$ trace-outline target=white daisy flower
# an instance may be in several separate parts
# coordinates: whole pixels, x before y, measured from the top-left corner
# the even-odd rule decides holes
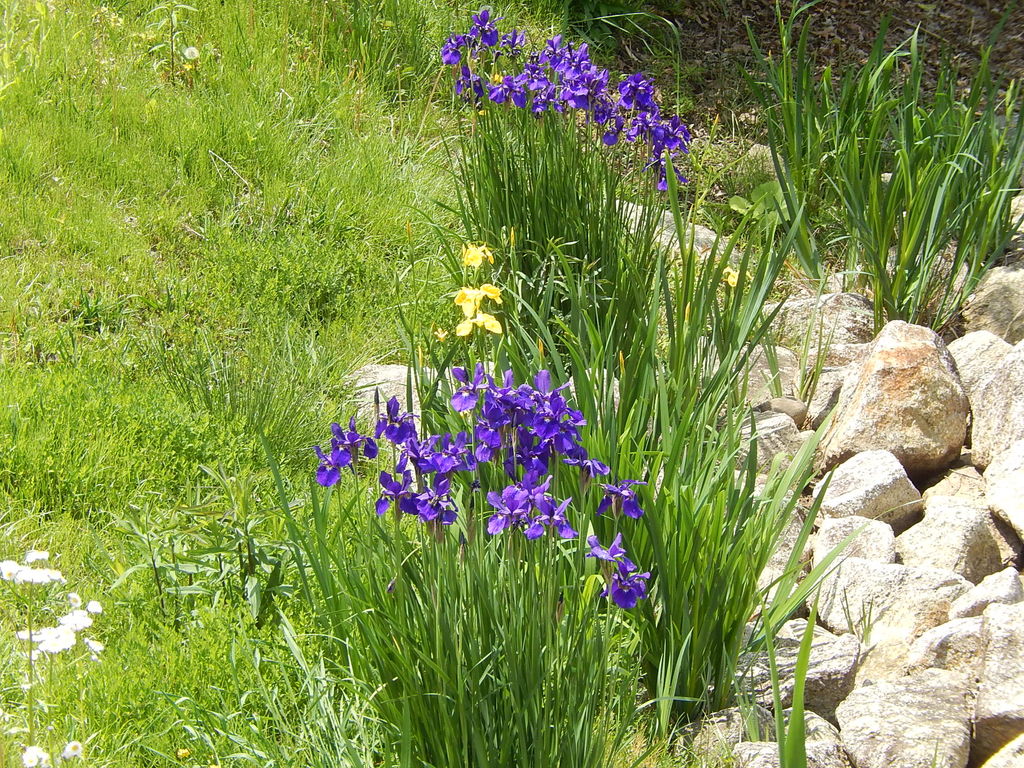
[[[62,626],[66,627],[75,632],[81,631],[93,625],[93,619],[86,610],[77,609],[60,618],[58,623]]]
[[[97,601],[94,600],[89,602],[86,606],[86,612],[93,614],[101,614],[103,611],[101,604]]]
[[[38,632],[37,647],[40,652],[51,654],[56,654],[70,649],[76,644],[77,638],[75,632],[66,626],[44,628]]]
[[[66,581],[60,571],[52,569],[22,567],[18,572],[14,574],[14,582],[17,584],[36,584],[43,585],[53,583],[65,583]]]
[[[22,757],[22,761],[24,768],[47,768],[51,765],[49,754],[39,747],[35,746],[29,746],[25,748]]]
[[[30,564],[39,561],[47,561],[49,558],[49,552],[44,550],[30,550],[25,557],[25,563]]]
[[[93,654],[99,654],[105,650],[105,646],[101,643],[91,638],[85,638],[83,642],[89,649]]]
[[[62,759],[69,760],[83,757],[84,749],[82,743],[78,741],[70,741],[64,748],[62,752]]]
[[[77,609],[81,608],[83,602],[80,596],[77,593],[73,592],[68,594],[68,600],[70,604],[73,609]]]
[[[16,576],[23,566],[12,560],[5,560],[0,563],[0,578],[6,581],[11,581],[15,580]]]

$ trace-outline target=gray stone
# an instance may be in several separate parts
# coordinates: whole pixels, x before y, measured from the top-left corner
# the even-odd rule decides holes
[[[911,670],[930,668],[938,668],[962,673],[972,680],[980,667],[982,649],[983,619],[979,616],[955,619],[925,632],[911,645],[907,658],[907,667]]]
[[[978,386],[972,406],[972,459],[975,465],[984,470],[999,455],[1010,449],[1014,442],[1024,439],[1024,342],[1017,344],[992,371],[992,375]]]
[[[804,716],[805,745],[808,768],[850,768],[850,763],[842,743],[839,731],[830,723],[812,711],[805,711]],[[734,768],[779,768],[780,762],[777,743],[765,741],[759,742],[743,742],[736,745],[732,751]],[[783,716],[789,729],[792,710],[786,710]]]
[[[815,497],[821,496],[820,513],[827,517],[843,517],[856,516],[880,520],[898,528],[904,527],[916,518],[922,507],[921,496],[899,461],[892,453],[882,450],[870,450],[855,454],[836,467],[827,484],[822,483],[815,490]]]
[[[1010,344],[988,331],[975,331],[953,341],[947,347],[956,364],[961,381],[973,409],[980,386],[992,373],[995,368],[1012,348]]]
[[[1024,767],[1024,733],[1021,734],[1003,747],[1000,751],[985,762],[981,768],[1020,768]]]
[[[956,497],[931,496],[925,504],[925,519],[898,536],[895,543],[903,564],[925,566],[953,571],[975,584],[1003,567],[994,529],[987,510]]]
[[[768,468],[777,457],[790,458],[797,453],[812,433],[808,432],[801,432],[791,418],[785,414],[779,413],[753,413],[753,431],[749,421],[744,428],[744,436],[748,436],[752,433],[756,440],[757,457],[758,467]]]
[[[843,742],[854,768],[966,768],[970,748],[970,705],[967,681],[962,675],[944,670],[930,669],[893,681],[886,681],[856,689],[836,710]]]
[[[854,635],[836,636],[820,627],[815,627],[809,662],[804,684],[805,707],[826,718],[832,719],[837,705],[853,690],[856,668],[860,655],[860,642]],[[779,677],[779,691],[783,706],[791,705],[795,682],[795,671],[799,647],[808,623],[803,619],[796,619],[786,623],[775,639],[776,664]],[[749,665],[744,680],[762,706],[769,707],[773,705],[773,690],[767,655],[763,653],[745,660]]]
[[[969,464],[952,467],[938,479],[936,483],[923,490],[922,497],[926,500],[932,496],[951,496],[963,499],[968,502],[984,506],[986,502],[986,484],[984,479],[977,469]]]
[[[989,605],[996,603],[1010,605],[1024,601],[1024,588],[1021,584],[1020,575],[1014,567],[1008,567],[983,579],[980,583],[952,603],[949,614],[951,619],[980,616]]]
[[[679,258],[681,252],[674,218],[671,210],[655,214],[657,218],[655,225],[655,241],[673,257]],[[712,252],[719,237],[714,231],[704,226],[690,222],[687,237],[687,248],[692,248],[695,254],[704,259]],[[624,218],[634,226],[638,225],[645,213],[643,206],[622,200],[621,207]],[[728,238],[722,238],[719,248],[723,247]]]
[[[822,467],[832,467],[863,451],[887,450],[897,458],[911,477],[923,477],[945,470],[961,452],[967,429],[968,402],[958,378],[953,360],[941,339],[930,329],[894,320],[887,324],[872,343],[868,354],[842,388],[835,416],[822,440],[820,451]]]
[[[759,346],[753,350],[747,365],[747,403],[756,404],[770,400],[777,396],[793,396],[796,392],[796,384],[799,373],[799,362],[797,356],[791,351],[783,347],[773,347],[774,362],[772,361],[764,346]]]
[[[973,763],[980,763],[992,756],[1024,731],[1024,603],[1005,605],[996,603],[988,606],[983,613],[984,623],[983,642],[984,650],[980,681],[974,715],[974,741],[971,755]]]
[[[759,589],[768,591],[770,600],[775,590],[774,584],[779,579],[784,576],[799,542],[799,538],[805,519],[798,512],[792,515],[779,536],[776,546],[760,576],[758,582]],[[802,573],[806,568],[809,552],[801,552],[799,569]],[[808,545],[805,541],[805,550]]]
[[[375,419],[377,415],[375,401],[378,390],[381,409],[390,397],[397,397],[404,411],[408,407],[407,392],[407,383],[413,374],[408,366],[392,364],[369,365],[359,369],[353,374],[353,383],[356,388],[355,398],[358,410],[363,419]],[[419,403],[414,380],[413,379],[411,411],[415,413],[419,413]]]
[[[863,640],[882,641],[895,637],[910,643],[930,628],[946,622],[951,603],[973,586],[957,574],[933,568],[880,563],[860,558],[846,559],[823,579],[819,600],[819,619],[825,627],[838,634],[856,632]]]
[[[691,753],[705,757],[727,756],[735,745],[749,738],[760,738],[762,734],[773,735],[775,729],[774,718],[770,712],[756,705],[746,708],[733,707],[710,714],[696,724],[683,729],[683,740],[690,742],[685,746]]]
[[[812,396],[808,405],[807,426],[812,429],[818,429],[833,410],[838,402],[842,388],[846,380],[855,370],[855,366],[823,368],[819,373]]]
[[[1024,440],[1018,440],[994,457],[985,472],[987,491],[986,499],[992,512],[1011,527],[1019,537],[1024,538]]]
[[[807,416],[808,410],[808,406],[797,398],[791,397],[777,397],[766,401],[756,406],[754,410],[760,412],[769,412],[786,414],[791,418],[798,427],[802,426]]]
[[[818,348],[862,344],[872,341],[874,334],[874,318],[872,303],[863,296],[850,293],[832,293],[809,299],[790,300],[783,303],[775,321],[776,336],[783,345],[796,349],[809,348],[809,359],[815,360]],[[826,354],[825,359],[826,364],[836,364]]]
[[[812,567],[817,567],[819,563],[848,537],[856,534],[838,556],[839,561],[848,557],[856,557],[882,563],[894,563],[896,559],[896,542],[892,527],[883,522],[857,516],[828,519],[823,520],[814,538],[813,546]]]
[[[963,309],[967,332],[988,331],[1015,345],[1024,339],[1024,270],[1017,265],[993,267],[982,279]]]

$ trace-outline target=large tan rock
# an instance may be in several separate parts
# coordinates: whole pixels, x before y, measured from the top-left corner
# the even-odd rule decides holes
[[[835,727],[813,712],[805,712],[805,749],[807,761],[807,768],[850,768],[850,763],[838,731]],[[732,754],[732,768],[781,768],[778,745],[774,742],[741,742],[734,747]],[[788,709],[784,715],[788,726],[792,711]]]
[[[986,483],[980,472],[970,463],[964,463],[964,456],[969,460],[970,454],[966,453],[961,456],[960,463],[952,467],[942,475],[931,485],[922,491],[922,497],[926,500],[931,496],[953,496],[975,504],[986,505]]]
[[[854,635],[837,636],[819,627],[815,627],[809,662],[804,683],[805,707],[827,719],[832,719],[837,705],[853,690],[856,668],[860,655],[860,642]],[[807,626],[806,619],[796,619],[786,623],[777,636],[775,646],[780,698],[784,707],[791,705],[795,684],[795,671],[799,647]],[[773,703],[773,689],[767,655],[763,653],[744,660],[749,663],[743,682],[755,695],[759,704],[769,708]]]
[[[881,641],[894,637],[910,642],[932,627],[945,623],[952,602],[970,589],[973,585],[955,573],[927,567],[886,564],[852,557],[845,560],[823,580],[819,598],[819,617],[823,626],[835,633],[856,632],[863,637],[869,634],[872,642]]]
[[[393,364],[374,364],[358,369],[353,375],[353,383],[356,388],[355,399],[361,418],[372,421],[378,416],[376,401],[379,399],[380,409],[392,397],[397,397],[404,412],[407,407],[407,382],[413,380],[411,409],[415,413],[419,413],[419,403],[414,379],[409,379],[413,374],[408,366]]]
[[[967,332],[987,330],[1014,345],[1024,339],[1024,271],[1019,264],[992,268],[980,282],[964,309]]]
[[[1024,765],[1024,732],[1022,734],[1010,742],[988,760],[984,764],[981,768],[1022,768]]]
[[[1016,441],[1024,440],[1024,342],[1020,342],[992,369],[992,375],[983,381],[977,389],[972,405],[972,459],[976,466],[982,469],[987,468],[997,456],[1009,450]]]
[[[907,658],[907,667],[911,670],[930,668],[937,668],[963,673],[970,679],[974,678],[980,667],[983,644],[982,638],[984,621],[982,617],[976,616],[969,618],[955,619],[925,632],[911,645]]]
[[[850,293],[831,293],[814,298],[790,300],[783,303],[775,321],[775,333],[781,344],[794,349],[803,349],[806,343],[809,350],[809,359],[815,360],[821,347],[829,351],[823,352],[825,365],[843,364],[857,357],[857,352],[850,353],[851,347],[872,341],[874,334],[874,316],[872,303],[863,296]],[[834,347],[838,355],[831,354]]]
[[[1024,602],[1013,605],[991,604],[983,612],[984,623],[983,644],[984,648],[980,682],[974,714],[974,740],[972,748],[972,762],[979,763],[989,758],[1024,731]]]
[[[967,680],[962,675],[944,670],[928,669],[898,680],[881,682],[856,689],[836,710],[843,742],[855,768],[966,768],[970,748],[970,698]]]
[[[887,324],[872,343],[869,353],[843,387],[834,417],[821,443],[820,456],[823,467],[832,467],[863,451],[886,450],[896,456],[911,477],[922,477],[942,471],[959,456],[967,431],[968,402],[951,357],[942,340],[930,329],[894,320]]]
[[[821,497],[820,514],[826,517],[844,517],[855,516],[880,520],[897,528],[904,528],[916,519],[922,507],[920,494],[908,477],[901,463],[892,453],[884,450],[871,450],[855,454],[836,467],[827,483],[821,483],[815,490],[815,497]]]
[[[996,455],[985,471],[985,476],[987,491],[986,500],[993,513],[1011,527],[1019,537],[1024,538],[1024,440],[1018,440],[1007,447],[1007,449]]]
[[[951,571],[976,584],[986,577],[1002,569],[1003,565],[995,532],[988,510],[955,497],[943,496],[930,496],[926,503],[924,519],[896,538],[897,551],[903,564],[926,566]]]
[[[853,537],[840,552],[837,558],[857,557],[883,563],[894,563],[896,559],[896,549],[895,538],[892,528],[886,523],[857,516],[828,519],[823,520],[813,540],[812,567],[816,567],[822,561],[849,537]]]
[[[1013,346],[989,331],[975,331],[953,341],[948,345],[948,349],[956,363],[961,382],[973,409],[977,394],[982,384],[989,378],[996,367],[1011,350]]]
[[[799,376],[799,360],[794,352],[781,346],[767,347],[761,345],[754,349],[747,364],[746,374],[747,378],[747,388],[746,399],[750,404],[757,405],[778,396],[786,397],[796,395],[797,383]]]
[[[963,618],[980,616],[989,605],[998,603],[1009,605],[1024,602],[1024,593],[1019,572],[1014,567],[1009,567],[990,575],[952,603],[949,614],[951,619]]]

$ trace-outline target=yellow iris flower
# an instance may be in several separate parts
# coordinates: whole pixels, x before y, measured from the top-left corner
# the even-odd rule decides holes
[[[502,327],[499,321],[492,315],[480,312],[474,317],[467,317],[467,319],[457,325],[455,330],[456,336],[463,337],[469,335],[475,327],[481,327],[490,332],[496,334],[502,334]]]
[[[454,303],[462,309],[464,315],[467,319],[476,316],[479,312],[480,306],[484,298],[489,298],[498,304],[502,303],[500,289],[491,284],[484,284],[477,288],[462,287],[455,297]]]
[[[494,258],[492,253],[486,244],[467,243],[463,246],[462,255],[463,265],[468,267],[479,268],[485,260],[492,264],[494,263]]]
[[[723,272],[722,278],[723,282],[727,283],[729,286],[734,288],[738,285],[739,274],[736,270],[730,267],[726,267]]]

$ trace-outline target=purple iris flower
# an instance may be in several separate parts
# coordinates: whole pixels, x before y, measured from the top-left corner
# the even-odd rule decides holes
[[[385,415],[378,420],[374,436],[378,439],[383,437],[393,444],[400,444],[416,437],[415,418],[413,414],[400,412],[401,408],[397,397],[392,397],[387,401]]]
[[[450,66],[454,66],[460,63],[462,56],[461,49],[467,46],[468,38],[464,35],[453,35],[446,40],[441,49],[441,59],[444,64]]]
[[[657,110],[657,105],[654,100],[654,94],[653,83],[645,78],[642,73],[636,73],[620,81],[619,86],[619,105],[625,109]]]
[[[489,378],[485,373],[482,363],[477,363],[474,378],[470,381],[466,369],[461,367],[453,367],[451,371],[454,378],[463,385],[453,394],[451,401],[452,407],[458,412],[463,412],[475,408],[479,400],[479,394],[486,389],[490,383]]]
[[[474,454],[477,462],[484,463],[490,462],[500,450],[502,446],[502,440],[501,433],[485,424],[478,424],[474,430],[475,443]]]
[[[526,35],[524,31],[514,29],[501,37],[500,43],[502,51],[505,55],[513,58],[517,57],[521,54],[526,42]]]
[[[373,438],[361,435],[356,429],[355,416],[351,416],[348,429],[344,430],[337,422],[330,425],[335,440],[340,447],[349,450],[352,460],[358,459],[360,452],[369,459],[375,458],[378,454],[378,446]]]
[[[610,475],[610,468],[602,462],[588,457],[585,450],[580,449],[580,454],[563,459],[563,463],[568,465],[580,467],[581,473],[584,478],[588,480],[593,477]]]
[[[491,21],[489,9],[483,9],[477,14],[472,14],[472,27],[470,32],[470,36],[480,40],[481,44],[486,47],[492,47],[498,44],[499,36],[496,22],[501,20],[501,16],[492,20]]]
[[[650,576],[650,572],[635,573],[636,567],[630,562],[618,562],[616,570],[612,574],[610,587],[605,589],[603,594],[607,595],[609,591],[614,602],[621,608],[625,610],[633,609],[639,600],[646,597],[646,583]]]
[[[461,96],[468,101],[473,101],[478,103],[484,96],[484,87],[483,82],[480,76],[470,70],[464,63],[460,69],[459,77],[456,79],[455,90],[456,94]]]
[[[504,488],[500,494],[491,490],[487,495],[488,502],[496,512],[488,519],[487,532],[493,536],[509,527],[522,527],[528,523],[531,506],[529,492],[517,483]]]
[[[636,519],[643,515],[643,511],[637,502],[636,493],[632,486],[639,485],[646,485],[644,481],[627,480],[617,484],[600,484],[606,493],[597,510],[597,514],[602,514],[611,507],[613,514],[623,513],[632,518]]]
[[[590,547],[590,553],[586,554],[587,559],[592,557],[604,561],[613,562],[617,562],[619,558],[626,556],[626,550],[621,546],[622,536],[619,532],[608,549],[601,547],[598,536],[594,535],[588,536],[587,543]]]
[[[551,499],[546,497],[543,511],[531,519],[530,525],[524,531],[525,538],[533,540],[540,537],[548,526],[555,530],[561,538],[566,539],[575,538],[578,534],[572,527],[565,513],[572,499],[568,498],[556,506]]]
[[[411,494],[412,478],[412,472],[407,469],[407,458],[403,455],[399,460],[393,474],[381,471],[379,478],[379,482],[382,489],[380,497],[376,504],[376,513],[382,516],[394,503],[397,510],[410,514],[415,514],[417,510]]]
[[[450,525],[457,520],[457,509],[450,495],[450,481],[448,477],[439,474],[434,476],[433,480],[430,486],[415,497],[416,512],[422,521],[427,522],[438,521],[445,525]]]
[[[334,486],[341,478],[341,469],[352,464],[352,455],[349,449],[341,447],[336,440],[332,439],[329,453],[325,454],[320,446],[314,446],[314,450],[320,462],[316,475],[317,482],[322,486],[327,487]]]

